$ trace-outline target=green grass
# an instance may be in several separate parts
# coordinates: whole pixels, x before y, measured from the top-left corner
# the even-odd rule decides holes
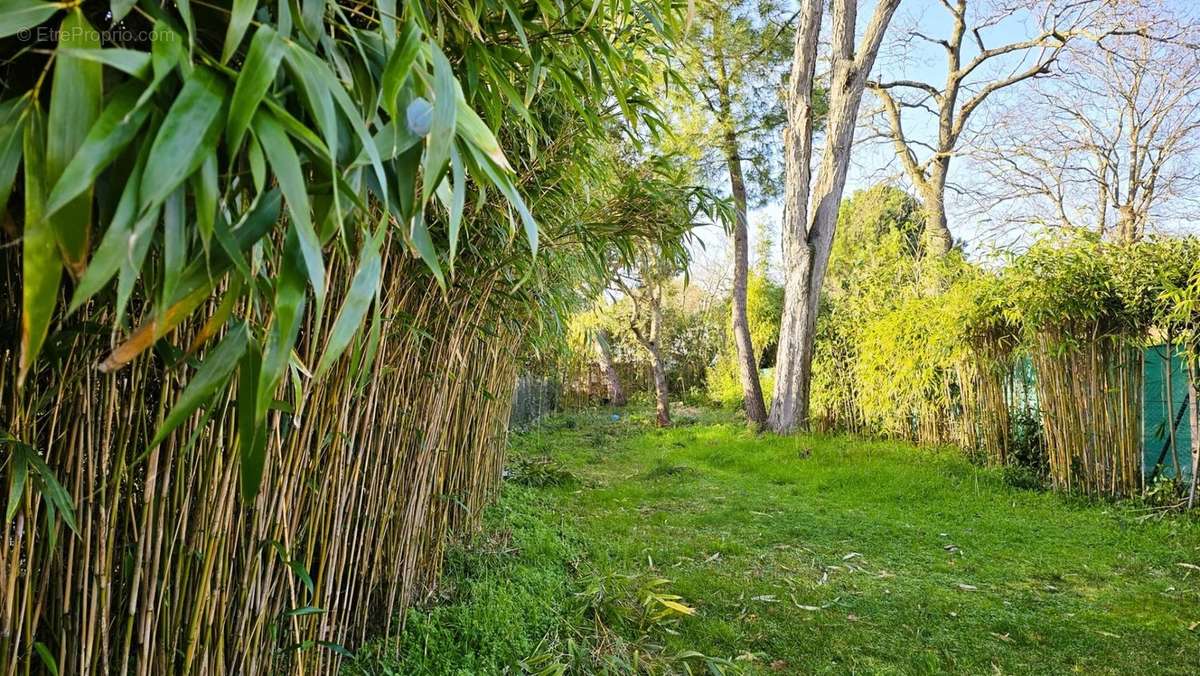
[[[686,662],[665,659],[691,651],[729,659],[734,669],[751,673],[1200,673],[1200,569],[1200,549],[1200,521],[1187,515],[1148,519],[1131,505],[1098,504],[1010,487],[994,472],[974,467],[955,452],[839,437],[757,437],[718,413],[694,412],[695,418],[669,430],[653,430],[642,415],[613,422],[605,412],[553,419],[514,440],[516,458],[551,457],[578,481],[544,480],[544,466],[534,462],[533,488],[511,485],[489,517],[487,532],[476,545],[453,554],[447,573],[445,603],[412,613],[399,649],[378,643],[359,654],[357,669],[374,673],[500,673],[533,654],[587,652],[566,664],[613,664],[649,647],[654,671],[683,670]],[[587,587],[619,575],[668,578],[667,588],[698,612],[668,623],[639,623],[615,611],[591,608]],[[597,616],[613,631],[595,631]],[[633,583],[615,593],[636,594]]]

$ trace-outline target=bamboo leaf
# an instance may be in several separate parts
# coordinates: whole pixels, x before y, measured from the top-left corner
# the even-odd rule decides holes
[[[256,32],[251,42],[247,56],[238,78],[230,105],[226,134],[227,145],[231,153],[237,153],[244,134],[250,124],[259,105],[274,79],[284,53],[283,42],[275,31],[263,24]]]
[[[241,478],[244,496],[246,494],[247,466],[251,464],[256,466],[257,482],[261,480],[261,462],[265,451],[266,433],[257,422],[258,386],[261,372],[262,356],[258,342],[252,341],[245,353],[239,366],[236,412],[239,455],[242,466]]]
[[[263,356],[257,385],[254,421],[254,443],[244,447],[241,470],[241,486],[243,499],[248,502],[256,496],[260,488],[265,460],[266,417],[276,389],[288,364],[289,356],[299,331],[304,304],[304,263],[299,234],[294,222],[288,231],[276,287],[273,316]]]
[[[456,125],[456,105],[457,85],[451,65],[440,49],[431,45],[431,55],[434,71],[434,101],[423,169],[424,177],[422,201],[428,201],[439,183],[449,161]]]
[[[204,160],[199,172],[193,176],[193,192],[196,214],[197,229],[206,253],[214,230],[218,207],[219,191],[218,159],[216,153],[212,153]]]
[[[147,107],[138,105],[139,96],[146,88],[144,84],[137,82],[129,82],[117,89],[80,146],[54,185],[48,200],[47,211],[52,214],[89,190],[103,169],[109,165],[132,140],[145,122],[149,112]]]
[[[470,151],[476,163],[492,183],[506,198],[517,211],[521,218],[532,254],[536,256],[538,248],[538,227],[536,223],[508,174],[492,165],[489,159],[481,155],[477,149],[469,146]]]
[[[62,265],[52,227],[44,215],[45,191],[45,124],[43,115],[36,104],[30,109],[24,130],[25,218],[23,239],[22,278],[23,300],[21,331],[21,351],[17,384],[21,387],[40,351],[47,334],[57,298],[62,271]]]
[[[231,276],[229,287],[217,308],[196,334],[187,349],[188,354],[194,353],[209,339],[218,332],[227,321],[241,296],[244,281],[242,276]]]
[[[138,187],[149,147],[145,145],[127,179],[112,219],[98,247],[84,273],[76,286],[68,308],[68,314],[75,312],[79,307],[107,284],[110,279],[120,270],[123,262],[132,257],[130,251],[130,238],[138,202]]]
[[[272,115],[264,110],[256,114],[253,123],[255,133],[271,167],[275,173],[298,235],[306,271],[319,307],[323,305],[325,293],[325,271],[320,242],[313,227],[307,187],[301,168],[300,161],[291,143]]]
[[[13,188],[17,170],[21,160],[23,145],[24,117],[16,113],[0,125],[0,218],[6,211],[7,205]]]
[[[112,16],[111,21],[115,24],[125,17],[136,3],[136,0],[111,0],[110,6]]]
[[[69,56],[75,59],[94,62],[114,68],[130,75],[139,80],[149,80],[152,74],[150,53],[131,49],[117,48],[95,49],[83,49],[60,46],[56,52],[61,55]]]
[[[218,279],[232,264],[230,256],[222,249],[215,249],[208,260],[196,259],[182,272],[176,288],[175,296],[164,303],[165,309],[140,327],[125,341],[112,351],[98,367],[102,372],[109,372],[120,368],[136,357],[160,338],[170,332],[210,295]],[[247,249],[260,239],[277,222],[280,211],[280,197],[278,191],[271,191],[260,199],[253,210],[245,218],[243,224],[233,231],[231,245],[238,251]]]
[[[163,202],[171,192],[196,170],[208,155],[215,151],[220,129],[227,87],[221,79],[205,68],[196,68],[171,106],[153,142],[141,186],[141,208],[143,212]]]
[[[59,676],[59,671],[57,663],[47,646],[39,641],[34,643],[34,648],[47,671],[51,676]]]
[[[223,64],[227,63],[238,48],[247,29],[253,17],[257,4],[257,0],[233,0],[232,7],[226,33],[220,61]],[[249,58],[243,67],[243,72],[249,65]]]
[[[99,63],[86,61],[60,53],[56,58],[47,122],[46,176],[44,180],[46,186],[54,185],[83,144],[86,134],[101,113],[102,69]],[[92,200],[90,188],[86,190],[74,200],[47,214],[67,268],[77,280],[83,273],[90,242]],[[84,18],[81,11],[77,8],[68,14],[61,24],[59,34],[60,45],[86,50],[100,49],[99,35]]]
[[[61,514],[63,521],[73,532],[78,533],[74,512],[73,501],[70,495],[34,448],[25,446],[25,457],[29,466],[37,476],[40,484],[43,497],[48,507],[53,507]]]
[[[359,258],[359,267],[354,276],[345,300],[330,331],[326,347],[317,366],[316,377],[321,377],[342,354],[359,328],[378,289],[382,265],[379,249],[379,239],[372,237],[365,240]]]
[[[37,26],[51,17],[57,10],[63,6],[60,2],[51,3],[40,0],[7,0],[0,8],[0,39]]]
[[[161,289],[161,298],[164,303],[174,296],[181,272],[187,259],[187,240],[184,219],[185,196],[183,189],[176,189],[165,202],[162,212],[163,234],[163,273]]]
[[[214,393],[228,382],[233,371],[244,355],[248,342],[248,333],[245,323],[238,322],[206,357],[160,426],[149,446],[150,450],[160,443],[198,408],[210,399]]]
[[[503,171],[513,171],[492,131],[488,127],[462,97],[461,88],[458,93],[457,106],[457,131],[469,144],[489,158]]]
[[[418,55],[421,44],[419,27],[410,20],[405,27],[404,34],[395,50],[391,52],[381,79],[380,97],[382,106],[393,122],[399,120],[398,98],[400,90],[405,82]]]
[[[20,502],[23,495],[28,476],[28,462],[22,449],[14,447],[10,456],[10,486],[5,514],[6,523],[11,522],[20,506]]]
[[[465,205],[466,180],[464,164],[455,145],[451,150],[452,192],[448,209],[449,213],[448,233],[449,239],[449,266],[453,273],[461,224]]]
[[[412,220],[409,236],[411,244],[434,275],[439,285],[444,291],[446,287],[444,276],[438,256],[422,212],[418,211]]]

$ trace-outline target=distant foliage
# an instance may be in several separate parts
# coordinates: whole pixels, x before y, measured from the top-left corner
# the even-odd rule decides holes
[[[783,288],[769,278],[765,270],[761,268],[750,272],[747,282],[747,319],[752,342],[756,353],[756,362],[760,369],[770,369],[774,364],[774,356],[778,341],[783,302]],[[723,326],[721,347],[706,375],[706,391],[712,400],[727,408],[736,408],[742,406],[744,395],[738,368],[730,318],[731,311],[729,299],[724,299],[720,306],[720,316]],[[768,405],[773,387],[773,378],[767,373],[760,377],[761,386]]]

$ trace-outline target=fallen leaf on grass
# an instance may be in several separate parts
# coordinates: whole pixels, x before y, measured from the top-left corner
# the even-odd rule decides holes
[[[1189,563],[1185,563],[1181,562],[1176,564],[1177,566],[1192,570],[1200,571],[1200,565],[1197,565]]]
[[[955,586],[961,590],[966,591],[977,591],[978,589],[976,586],[968,584],[963,583],[959,583]]]
[[[1200,621],[1195,621],[1197,622],[1192,622],[1188,627],[1189,632],[1190,631],[1194,631],[1198,628],[1200,628]]]
[[[776,603],[780,601],[773,595],[759,595],[751,598],[751,600],[756,601],[771,603]]]
[[[1012,642],[1012,639],[1008,633],[1003,634],[999,634],[994,632],[990,632],[992,636],[1002,641],[1007,642]]]
[[[1122,637],[1116,634],[1099,630],[1095,630],[1098,634],[1106,637],[1119,639]]]
[[[850,552],[842,557],[842,561],[848,561],[855,558],[862,557],[863,555],[857,552]]]

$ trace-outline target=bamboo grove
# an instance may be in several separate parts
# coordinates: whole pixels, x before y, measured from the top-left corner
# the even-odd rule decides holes
[[[470,530],[499,478],[519,355],[546,349],[567,313],[640,241],[666,241],[680,224],[616,223],[605,217],[606,190],[629,155],[613,149],[663,126],[651,101],[665,79],[657,62],[686,21],[686,10],[665,2],[394,2],[207,3],[130,0],[78,4],[19,0],[0,6],[0,32],[7,58],[0,101],[0,296],[0,442],[7,499],[0,567],[0,673],[202,673],[329,672],[370,633],[393,632],[404,607],[433,585],[447,539]]]
[[[911,248],[885,253],[899,238],[897,232],[883,234],[880,261],[870,266],[854,265],[855,293],[839,290],[837,262],[822,324],[815,399],[824,428],[879,433],[929,444],[954,444],[977,454],[992,466],[1019,464],[1042,468],[1053,488],[1095,496],[1132,496],[1148,487],[1143,472],[1143,375],[1148,347],[1164,343],[1187,355],[1186,377],[1197,378],[1197,295],[1200,291],[1200,242],[1192,238],[1155,238],[1132,244],[1111,243],[1069,231],[1048,236],[1020,255],[1010,255],[993,269],[969,263],[956,256],[927,258]],[[1180,458],[1194,449],[1175,449],[1173,475],[1179,479]],[[882,302],[878,294],[885,290],[893,296]]]

